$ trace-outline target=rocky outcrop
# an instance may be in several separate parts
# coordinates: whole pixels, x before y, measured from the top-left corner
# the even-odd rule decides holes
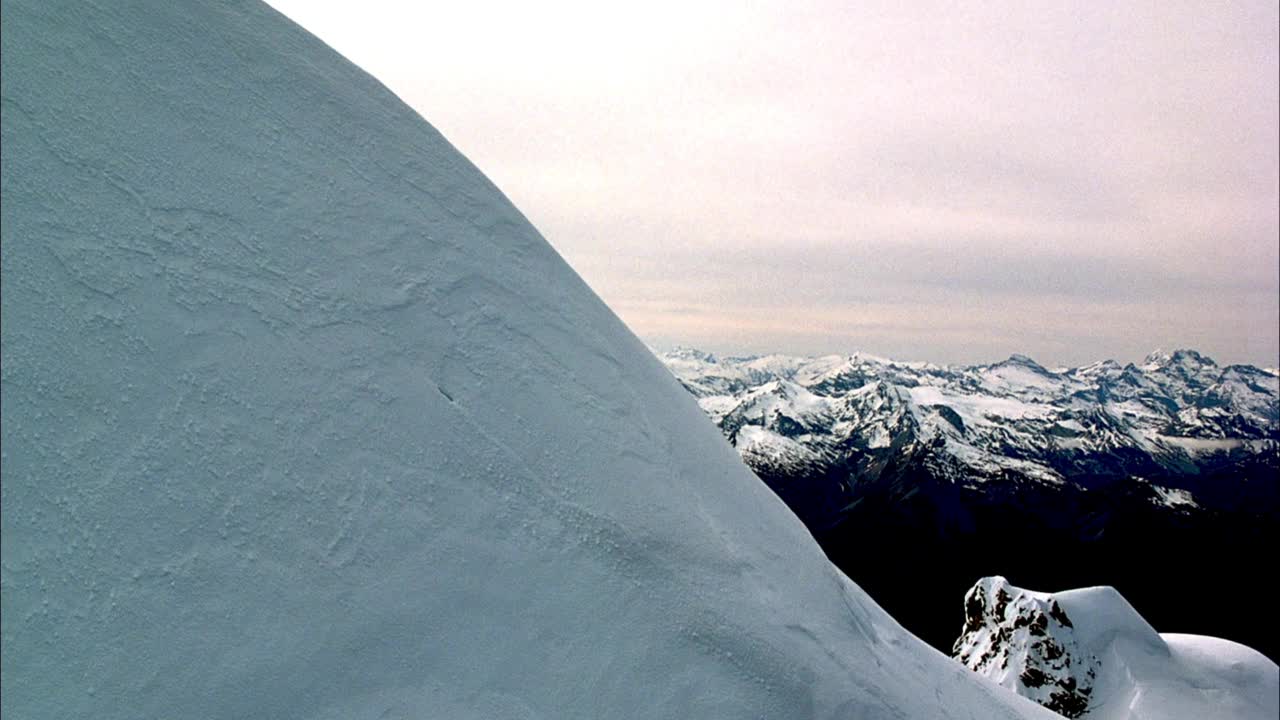
[[[1013,691],[1069,718],[1079,717],[1087,710],[1100,663],[1098,659],[1079,647],[1072,633],[1073,623],[1057,600],[1011,586],[1004,578],[999,576],[981,579],[964,597],[965,626],[952,651],[952,656],[974,671]]]
[[[1050,594],[1025,590],[1011,585],[1002,576],[980,579],[964,597],[964,628],[953,649],[953,658],[980,675],[1067,718],[1086,720],[1273,720],[1279,710],[1280,667],[1249,647],[1213,637],[1160,633],[1112,586],[1096,586]]]

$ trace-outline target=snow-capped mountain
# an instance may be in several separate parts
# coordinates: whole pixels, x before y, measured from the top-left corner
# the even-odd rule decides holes
[[[1067,482],[1095,486],[1117,478],[1147,483],[1154,499],[1174,507],[1193,508],[1202,500],[1213,506],[1235,501],[1204,480],[1222,470],[1275,469],[1280,432],[1280,380],[1267,371],[1248,366],[1221,367],[1196,352],[1153,353],[1143,364],[1122,366],[1110,360],[1067,370],[1050,370],[1021,355],[990,365],[953,367],[897,362],[861,355],[807,359],[775,356],[723,360],[693,350],[676,350],[661,357],[757,471],[780,480],[814,477],[815,468],[849,470],[851,484],[864,483],[882,472],[886,458],[923,452],[934,471],[964,485],[1009,479],[1052,486]],[[801,512],[812,525],[838,521],[842,505],[854,499],[844,487],[832,501]]]
[[[1163,623],[1189,622],[1204,632],[1243,641],[1274,655],[1278,649],[1275,622],[1251,626],[1233,619],[1224,600],[1200,585],[1173,593],[1180,554],[1222,553],[1222,568],[1241,562],[1241,549],[1274,541],[1280,505],[1280,377],[1250,366],[1221,366],[1194,351],[1156,352],[1139,365],[1105,361],[1077,368],[1049,369],[1020,354],[989,365],[953,366],[900,362],[869,356],[719,358],[693,350],[677,350],[660,356],[749,464],[818,535],[828,553],[904,623],[943,649],[955,632],[920,598],[968,588],[978,576],[1004,573],[1031,584],[1120,585]],[[910,588],[894,578],[898,565],[908,558],[948,584]],[[1135,570],[1117,559],[1132,553],[1151,554],[1157,545],[1164,550]],[[1196,614],[1179,619],[1171,601]],[[1222,572],[1187,561],[1195,572]],[[869,545],[882,549],[871,557],[862,550]]]
[[[316,39],[259,2],[4,0],[0,215],[3,237],[0,612],[0,715],[12,719],[661,718],[1046,718],[1046,710],[991,685],[911,636],[830,563],[801,522],[747,470],[683,389],[486,178],[409,107]]]
[[[1158,633],[1113,587],[1095,587],[1052,594],[1033,592],[1014,587],[1000,576],[980,579],[965,597],[965,626],[952,651],[956,658],[974,671],[1069,718],[1096,720],[1160,720],[1183,717],[1223,720],[1272,720],[1280,710],[1280,667],[1252,649],[1228,641],[1201,636]]]

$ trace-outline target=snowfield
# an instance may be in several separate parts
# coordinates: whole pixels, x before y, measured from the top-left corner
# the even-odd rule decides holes
[[[132,0],[99,4],[8,0],[3,3],[3,381],[2,708],[5,718],[531,718],[1038,718],[1050,713],[980,678],[912,637],[829,563],[804,527],[747,469],[678,383],[487,180],[422,119],[371,78],[269,8],[255,2],[193,4]]]

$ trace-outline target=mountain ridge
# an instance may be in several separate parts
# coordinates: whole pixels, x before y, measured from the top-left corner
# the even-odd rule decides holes
[[[774,439],[802,437],[809,449],[837,448],[866,438],[875,411],[889,412],[900,405],[908,410],[914,434],[924,443],[937,440],[964,464],[970,478],[991,473],[1009,461],[1022,461],[1022,471],[1048,481],[1103,475],[1177,478],[1200,472],[1219,455],[1264,456],[1274,453],[1280,438],[1280,377],[1250,365],[1221,365],[1193,350],[1155,351],[1141,365],[1105,360],[1074,368],[1049,370],[1025,355],[1015,354],[1000,362],[977,365],[943,365],[899,362],[860,354],[811,358],[777,355],[720,358],[690,348],[658,354],[728,436],[749,424],[770,432],[754,438],[753,447]],[[873,408],[859,407],[864,395],[874,395]],[[889,434],[894,428],[882,424],[877,430]],[[1099,459],[1112,461],[1105,467],[1096,466]]]

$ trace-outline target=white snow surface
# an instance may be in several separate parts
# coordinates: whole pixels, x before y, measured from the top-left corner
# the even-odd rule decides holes
[[[799,521],[747,470],[687,393],[493,186],[426,123],[378,83],[273,10],[254,2],[179,4],[159,0],[83,3],[6,0],[3,4],[2,314],[2,715],[6,718],[748,718],[1038,718],[1048,712],[984,681],[909,635],[829,563]]]
[[[982,621],[968,625],[957,645],[957,654],[968,666],[1018,692],[1042,701],[1065,688],[1084,689],[1088,708],[1077,716],[1088,720],[1273,720],[1280,711],[1280,667],[1261,654],[1235,642],[1202,636],[1158,633],[1113,587],[1093,587],[1051,594],[1022,590],[997,577],[982,579],[974,589],[987,606]],[[1048,682],[1028,685],[1018,674],[1028,667],[1036,667]],[[1043,630],[1027,632],[1038,622]]]
[[[1102,662],[1089,711],[1082,717],[1092,720],[1273,720],[1280,711],[1280,668],[1263,655],[1243,645],[1226,640],[1192,635],[1156,633],[1112,587],[1075,590],[1054,595],[1076,624],[1075,636],[1088,651]]]

